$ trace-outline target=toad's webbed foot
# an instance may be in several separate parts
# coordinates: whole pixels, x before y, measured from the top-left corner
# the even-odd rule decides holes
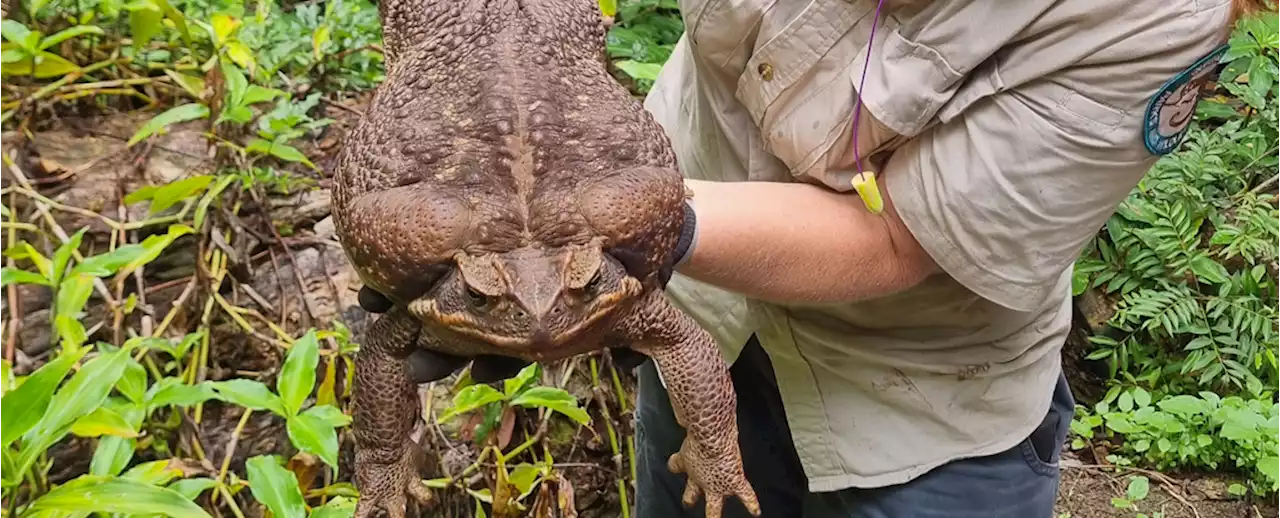
[[[695,506],[699,495],[705,496],[706,518],[719,518],[726,498],[737,497],[752,516],[760,516],[758,499],[743,470],[736,418],[736,398],[726,365],[712,337],[689,317],[670,304],[661,293],[653,293],[637,311],[619,325],[619,339],[653,358],[657,363],[670,396],[676,418],[687,433],[680,450],[671,455],[667,464],[673,473],[685,473],[688,477],[683,499],[686,506]]]
[[[393,308],[371,325],[366,333],[355,363],[354,397],[355,483],[361,495],[353,518],[372,518],[376,509],[383,508],[389,518],[404,518],[408,495],[424,505],[430,497],[428,490],[420,481],[417,471],[418,451],[409,436],[419,416],[419,403],[416,386],[409,378],[407,356],[419,339],[420,324],[402,308]]]

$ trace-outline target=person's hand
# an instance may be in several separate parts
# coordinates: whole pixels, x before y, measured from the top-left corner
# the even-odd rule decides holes
[[[519,358],[494,355],[479,355],[467,358],[421,348],[417,348],[408,357],[409,376],[412,381],[419,384],[440,380],[452,374],[471,362],[471,377],[479,383],[489,383],[507,379],[514,376],[531,362]],[[361,288],[358,294],[359,305],[368,312],[379,314],[384,313],[393,307],[393,303],[383,295],[366,286]],[[626,370],[632,370],[646,360],[647,356],[633,350],[624,348],[612,348],[610,352],[616,365]]]

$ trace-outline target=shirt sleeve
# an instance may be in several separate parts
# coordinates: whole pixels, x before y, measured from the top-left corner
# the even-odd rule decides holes
[[[896,150],[886,165],[881,179],[906,227],[943,270],[978,295],[1013,310],[1030,311],[1053,293],[1062,274],[1071,266],[1088,239],[1096,233],[1156,159],[1142,152],[1132,124],[1111,124],[1073,112],[1049,101],[1058,93],[1008,92],[989,97],[969,108],[962,117],[929,128]]]

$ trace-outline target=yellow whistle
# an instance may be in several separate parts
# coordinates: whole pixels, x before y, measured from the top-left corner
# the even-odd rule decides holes
[[[877,185],[874,173],[868,172],[863,172],[854,176],[851,182],[853,187],[857,192],[869,212],[876,214],[882,213],[883,207],[883,201]]]

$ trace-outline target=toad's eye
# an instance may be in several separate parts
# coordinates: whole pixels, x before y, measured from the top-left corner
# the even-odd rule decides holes
[[[469,287],[466,290],[466,296],[471,306],[477,309],[486,309],[490,304],[490,297],[487,296]]]
[[[584,285],[583,289],[584,293],[591,294],[595,294],[599,289],[602,283],[602,274],[598,269],[593,277]]]

